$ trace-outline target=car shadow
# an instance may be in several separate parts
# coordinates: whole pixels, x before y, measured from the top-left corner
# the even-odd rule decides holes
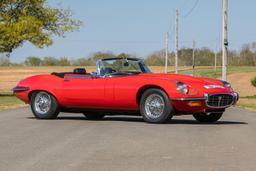
[[[166,123],[175,124],[187,124],[202,125],[228,125],[243,124],[248,124],[247,122],[233,121],[225,121],[225,120],[223,121],[221,120],[214,123],[201,123],[195,120],[181,119],[173,119],[169,121]]]
[[[89,120],[82,116],[60,116],[55,120],[79,120],[100,122],[109,121],[128,122],[145,122],[142,117],[136,116],[108,116],[102,119],[98,120]],[[239,124],[243,125],[244,124],[248,124],[247,122],[233,121],[229,121],[221,120],[217,122],[213,123],[201,123],[195,120],[187,119],[172,119],[168,121],[164,124],[173,124],[198,125],[232,125]],[[28,119],[37,119],[34,117],[28,117]]]

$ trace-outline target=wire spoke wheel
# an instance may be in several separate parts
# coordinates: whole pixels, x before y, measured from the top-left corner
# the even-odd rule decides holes
[[[37,94],[35,98],[34,105],[36,112],[37,112],[42,115],[47,114],[48,110],[49,111],[51,107],[51,99],[50,95],[44,92],[41,92]]]
[[[148,116],[149,117],[154,119],[157,118],[163,114],[165,106],[164,100],[160,95],[156,94],[152,94],[150,95],[146,98],[145,105],[145,111]]]

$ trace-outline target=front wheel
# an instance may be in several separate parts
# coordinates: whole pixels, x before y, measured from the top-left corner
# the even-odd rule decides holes
[[[223,113],[208,113],[210,114],[206,113],[196,113],[198,114],[194,114],[193,117],[198,121],[204,123],[212,123],[216,122],[222,117]]]
[[[54,96],[44,91],[39,91],[41,92],[36,92],[32,94],[30,103],[32,111],[35,117],[39,119],[56,119],[60,111],[59,110],[58,104],[57,101]]]
[[[161,123],[165,122],[172,117],[173,113],[174,110],[168,97],[166,93],[159,89],[153,88],[145,91],[142,96],[140,102],[140,111],[143,118],[146,122],[153,123]]]

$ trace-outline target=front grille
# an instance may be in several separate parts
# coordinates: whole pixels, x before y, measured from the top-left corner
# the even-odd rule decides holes
[[[207,105],[210,107],[224,107],[229,106],[233,104],[234,98],[232,95],[228,94],[212,94],[214,95],[210,95],[208,96]]]

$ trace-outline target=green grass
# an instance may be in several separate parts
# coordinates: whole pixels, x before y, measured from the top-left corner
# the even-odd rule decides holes
[[[25,103],[18,99],[14,96],[10,95],[0,95],[0,111],[2,110],[16,108],[26,106]]]
[[[256,96],[250,96],[246,97],[241,97],[238,102],[237,105],[239,107],[252,110],[256,111]]]
[[[240,97],[241,98],[244,99],[242,98],[249,99],[256,99],[256,95],[252,96],[248,96]]]
[[[251,108],[256,109],[256,103],[239,103],[238,106],[239,106],[247,108]]]
[[[215,73],[214,67],[199,67],[195,69],[195,75],[198,76],[203,77],[216,78],[220,78],[222,73],[222,71],[221,67],[218,67]],[[255,67],[245,66],[240,67],[234,66],[229,66],[228,69],[228,74],[236,73],[247,72],[254,72],[256,71]],[[186,74],[192,74],[192,69],[187,69],[189,70],[184,70],[179,72],[179,73]]]
[[[247,109],[256,111],[256,103],[254,102],[249,103],[251,102],[240,102],[236,105],[239,107]]]

